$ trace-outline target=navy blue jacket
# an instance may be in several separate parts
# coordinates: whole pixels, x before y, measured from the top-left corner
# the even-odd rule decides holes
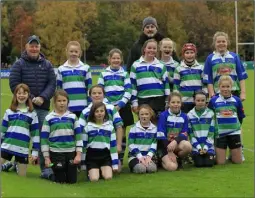
[[[40,53],[40,56],[38,60],[33,60],[29,58],[25,51],[21,56],[21,58],[14,63],[11,68],[10,72],[9,85],[12,92],[14,92],[15,88],[18,84],[23,83],[29,86],[31,94],[31,98],[40,96],[40,97],[44,98],[44,103],[40,106],[34,105],[35,108],[49,110],[50,104],[50,100],[53,96],[56,88],[56,79],[54,71],[52,65],[49,61],[45,59],[44,55]]]

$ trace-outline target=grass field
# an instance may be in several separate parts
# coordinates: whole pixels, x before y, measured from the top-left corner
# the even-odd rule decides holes
[[[186,164],[183,171],[169,172],[160,169],[156,174],[136,175],[129,173],[127,166],[127,161],[125,160],[123,173],[117,175],[110,181],[105,181],[101,180],[97,183],[91,183],[85,180],[85,176],[83,172],[79,174],[79,183],[72,185],[62,185],[47,181],[39,178],[39,166],[29,166],[27,177],[23,178],[19,177],[13,172],[7,173],[1,173],[1,183],[2,197],[70,197],[159,197],[254,197],[254,77],[253,70],[249,70],[249,78],[246,82],[247,92],[247,98],[244,105],[246,116],[243,125],[243,140],[245,148],[244,152],[246,160],[242,165],[229,164],[218,166],[211,168],[204,168],[198,169]],[[1,118],[11,102],[11,97],[9,89],[8,80],[1,80]],[[96,83],[96,76],[92,80]]]

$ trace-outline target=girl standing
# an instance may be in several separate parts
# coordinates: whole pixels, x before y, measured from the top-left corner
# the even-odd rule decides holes
[[[29,87],[25,84],[18,84],[15,89],[12,101],[10,108],[6,110],[2,123],[1,138],[1,162],[2,168],[9,168],[12,166],[4,166],[4,163],[6,160],[11,161],[12,157],[15,157],[15,162],[17,162],[17,167],[16,165],[18,175],[22,176],[26,176],[28,160],[29,160],[29,148],[30,140],[31,138],[33,143],[32,148],[32,161],[33,163],[37,160],[38,156],[38,152],[40,148],[39,143],[39,137],[38,118],[36,113],[34,110],[30,96],[30,92]]]
[[[45,167],[52,167],[55,177],[55,181],[59,183],[70,183],[72,184],[77,182],[77,167],[76,165],[80,163],[81,159],[81,155],[83,144],[81,135],[81,131],[77,116],[73,113],[67,110],[69,101],[68,94],[63,90],[57,90],[53,98],[54,106],[54,110],[46,116],[42,129],[41,136],[41,150],[45,159]]]
[[[156,137],[157,131],[157,127],[151,122],[155,121],[155,115],[153,111],[149,105],[140,105],[138,112],[139,121],[130,129],[128,141],[129,153],[129,167],[132,172],[137,173],[152,173],[157,171],[157,166],[155,160],[155,155],[157,147],[157,141]]]
[[[212,167],[214,164],[214,158],[215,152],[214,148],[215,128],[214,129],[215,123],[214,112],[206,106],[207,99],[207,95],[203,90],[199,90],[195,92],[194,97],[195,107],[187,114],[189,121],[189,127],[188,134],[189,132],[190,141],[192,145],[192,156],[196,167]]]
[[[245,81],[248,77],[239,57],[236,53],[228,51],[228,45],[230,44],[228,35],[224,32],[216,32],[213,37],[213,44],[215,51],[208,56],[205,63],[204,75],[203,79],[205,84],[207,84],[208,91],[209,93],[209,97],[216,95],[214,94],[219,92],[219,88],[218,83],[220,76],[224,75],[228,75],[232,78],[233,82],[232,90],[233,94],[238,96],[243,101],[246,99]]]
[[[182,96],[183,107],[182,105],[182,110],[184,113],[188,113],[194,106],[194,101],[193,97],[194,93],[196,90],[200,90],[203,88],[202,77],[203,69],[203,65],[201,65],[197,62],[196,57],[197,50],[195,45],[192,43],[185,43],[182,49],[182,53],[183,59],[180,64],[181,65],[177,67],[174,72],[174,90],[179,91],[183,97]]]
[[[122,151],[119,156],[122,163],[123,163],[123,159],[126,146],[126,140],[125,136],[126,132],[126,127],[134,124],[134,120],[129,101],[131,97],[131,84],[130,80],[129,75],[121,66],[122,60],[123,60],[122,53],[119,49],[114,48],[109,52],[108,61],[110,66],[105,69],[100,75],[98,80],[98,84],[102,86],[105,92],[105,96],[110,104],[114,105],[118,111],[123,121],[123,134],[122,147]]]
[[[191,144],[187,141],[188,139],[188,119],[186,114],[181,112],[181,103],[182,99],[180,93],[176,92],[172,92],[169,97],[169,101],[168,102],[169,108],[160,114],[158,125],[158,131],[157,135],[158,143],[158,148],[159,158],[161,158],[163,168],[169,171],[174,171],[178,168],[182,168],[182,159],[188,155],[191,152],[192,148]]]
[[[67,61],[62,65],[58,68],[57,81],[57,89],[64,89],[68,94],[70,101],[68,107],[71,112],[75,113],[78,118],[81,112],[84,108],[88,106],[88,91],[92,85],[92,81],[90,69],[89,65],[85,64],[80,61],[81,52],[81,48],[80,44],[76,41],[71,41],[67,44],[66,49]]]
[[[173,91],[173,82],[174,72],[175,68],[180,64],[172,58],[173,51],[176,51],[175,47],[175,43],[169,38],[163,38],[159,43],[159,49],[160,47],[159,56],[160,60],[164,63],[167,69],[169,76],[170,90]]]
[[[228,146],[232,155],[231,159],[233,163],[242,163],[241,144],[241,136],[240,138],[241,130],[241,126],[243,119],[245,116],[243,110],[243,106],[240,98],[231,94],[232,88],[234,83],[231,77],[223,75],[219,78],[218,85],[220,93],[212,97],[208,105],[208,107],[212,109],[215,112],[218,131],[218,135],[216,139],[216,145],[215,143],[216,151],[216,160],[218,164],[225,164],[226,158],[226,150]]]
[[[84,129],[84,137],[85,159],[90,181],[98,181],[100,176],[100,171],[101,169],[103,178],[107,180],[112,178],[112,170],[118,170],[118,156],[116,146],[116,134],[111,120],[110,122],[107,112],[105,104],[101,102],[99,102],[92,105],[90,113],[89,112],[88,122]]]
[[[167,98],[170,93],[168,74],[165,65],[156,58],[157,50],[157,42],[153,39],[148,39],[144,44],[142,48],[142,55],[139,60],[135,61],[131,67],[130,77],[132,85],[132,96],[131,98],[133,111],[136,112],[138,111],[138,105],[147,104],[151,106],[157,116],[159,115],[159,113],[165,110],[165,103],[167,102]]]

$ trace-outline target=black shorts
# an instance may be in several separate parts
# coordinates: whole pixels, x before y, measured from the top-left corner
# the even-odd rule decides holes
[[[160,97],[156,97],[142,98],[138,98],[138,104],[139,106],[143,104],[147,104],[154,110],[156,117],[158,117],[162,111],[163,112],[165,109],[165,98],[166,100],[165,96],[158,96]]]
[[[216,138],[216,147],[219,148],[223,149],[227,149],[228,146],[230,148],[228,149],[233,149],[240,148],[242,146],[241,143],[241,139],[240,135],[226,135],[228,136],[220,137],[221,138]]]
[[[134,124],[134,120],[130,104],[128,102],[124,107],[119,110],[119,114],[123,121],[124,127],[129,126]]]
[[[191,103],[183,103],[182,108],[181,106],[181,111],[187,114],[187,113],[195,107],[195,104]]]
[[[126,137],[123,137],[122,142],[122,150],[118,155],[118,157],[122,165],[123,165],[124,156],[126,148]]]
[[[214,155],[209,153],[203,155],[197,154],[193,154],[192,157],[194,161],[194,165],[197,167],[211,167],[213,166],[215,162]]]
[[[100,167],[104,166],[108,166],[112,167],[112,162],[110,152],[109,150],[105,148],[106,149],[99,149],[89,148],[87,149],[86,158],[86,162],[87,170],[89,171],[91,169],[100,169]]]
[[[6,160],[11,161],[11,160],[13,156],[15,157],[15,161],[20,163],[23,164],[28,164],[29,160],[27,156],[27,158],[25,157],[18,156],[4,151],[1,151],[1,158],[2,158]]]
[[[64,164],[65,164],[71,163],[72,159],[73,161],[76,155],[76,152],[61,152],[63,153],[57,152],[51,152],[50,150],[50,159],[53,164],[58,164],[56,163],[60,162]]]

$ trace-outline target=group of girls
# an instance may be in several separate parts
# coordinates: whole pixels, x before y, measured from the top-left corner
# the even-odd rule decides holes
[[[80,43],[73,41],[69,42],[66,49],[68,60],[58,68],[57,81],[58,88],[53,99],[53,111],[46,116],[41,133],[39,135],[38,121],[31,102],[29,88],[23,84],[18,85],[15,90],[11,106],[5,113],[2,124],[1,139],[1,159],[2,169],[8,169],[8,163],[4,163],[5,159],[9,161],[15,156],[19,175],[25,175],[29,157],[29,144],[31,137],[33,142],[32,162],[36,162],[38,151],[42,152],[45,160],[45,166],[53,169],[55,181],[62,183],[75,183],[77,179],[77,166],[86,171],[89,181],[98,181],[100,177],[111,179],[114,172],[120,172],[127,142],[128,146],[128,165],[131,171],[135,173],[156,172],[160,165],[166,170],[173,171],[182,168],[183,158],[191,153],[196,167],[210,167],[214,165],[215,161],[219,164],[224,164],[226,159],[226,148],[230,149],[232,163],[242,163],[241,125],[244,116],[242,102],[245,98],[245,86],[244,81],[247,75],[238,56],[234,53],[227,50],[228,36],[223,32],[217,32],[214,36],[213,41],[216,50],[208,56],[204,66],[199,64],[196,60],[197,49],[195,45],[191,43],[185,44],[182,49],[182,60],[179,64],[173,60],[171,56],[174,46],[173,41],[168,38],[163,39],[159,44],[159,51],[157,42],[152,39],[145,42],[142,49],[142,56],[132,64],[130,75],[121,67],[123,58],[120,49],[112,49],[109,53],[109,65],[99,76],[97,85],[92,86],[90,67],[80,61],[81,51]],[[134,123],[133,113],[137,113],[138,121]],[[126,132],[126,127],[131,125],[130,130]],[[128,137],[126,142],[126,133]],[[208,99],[207,87],[209,94]]]

